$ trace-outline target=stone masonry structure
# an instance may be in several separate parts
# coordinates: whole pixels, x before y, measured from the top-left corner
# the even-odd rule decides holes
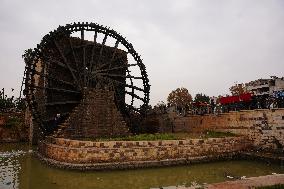
[[[254,142],[254,148],[259,149],[271,151],[271,150],[282,151],[284,150],[284,109],[271,109],[273,110],[266,109],[260,110],[246,110],[235,112],[224,113],[217,115],[212,115],[214,114],[199,116],[201,115],[192,115],[184,117],[176,117],[173,119],[174,129],[175,132],[203,132],[207,130],[226,131],[247,136]]]
[[[29,129],[28,124],[25,124],[24,119],[24,113],[22,112],[6,112],[4,113],[0,113],[0,143],[3,142],[17,142],[28,141],[28,139]]]
[[[70,116],[60,127],[55,135],[58,137],[73,138],[92,138],[101,137],[122,136],[127,135],[129,131],[126,123],[122,115],[116,106],[114,99],[114,93],[113,91],[98,89],[89,89],[84,91],[82,100],[80,104],[73,110]]]
[[[39,145],[39,156],[47,162],[61,167],[83,169],[105,169],[128,168],[169,165],[182,164],[198,161],[202,159],[206,161],[234,155],[251,147],[251,142],[245,137],[234,137],[220,138],[198,139],[176,140],[148,141],[108,141],[102,142],[82,141],[51,137],[46,139],[45,141],[41,141]]]

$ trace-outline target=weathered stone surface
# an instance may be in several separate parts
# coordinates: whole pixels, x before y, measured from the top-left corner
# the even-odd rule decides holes
[[[7,113],[1,113],[0,116],[0,142],[11,142],[28,141],[28,136],[29,132],[28,125],[25,124],[24,117],[24,113],[22,112],[9,112]],[[7,124],[12,118],[13,120],[10,126],[7,126]]]
[[[83,99],[81,103],[74,109],[69,118],[64,124],[67,127],[58,135],[68,138],[92,138],[104,136],[106,137],[113,136],[123,136],[128,134],[129,130],[125,121],[122,115],[119,111],[114,101],[114,93],[113,91],[97,89],[90,89],[85,91],[83,95]]]
[[[60,138],[51,138],[45,141],[42,141],[39,145],[39,150],[40,154],[47,158],[61,162],[78,164],[93,163],[106,163],[125,162],[148,161],[154,161],[172,159],[179,159],[181,158],[188,159],[201,156],[211,156],[216,157],[228,154],[235,153],[245,150],[250,149],[252,143],[245,137],[226,137],[228,138],[204,139],[173,140],[161,141],[115,141],[101,142],[79,141]]]
[[[270,110],[266,109],[264,110],[248,110],[237,112],[224,113],[219,115],[212,115],[214,114],[200,116],[198,115],[192,115],[185,117],[176,117],[173,119],[174,127],[174,132],[202,132],[207,130],[224,131],[232,132],[233,133],[248,136],[250,140],[254,141],[254,146],[259,149],[266,150],[271,150],[284,151],[284,109],[274,109]]]
[[[143,121],[140,127],[142,134],[143,132],[148,133],[169,133],[173,131],[173,125],[172,120],[171,120],[169,115],[165,113],[165,114],[154,113],[147,115],[147,116]]]

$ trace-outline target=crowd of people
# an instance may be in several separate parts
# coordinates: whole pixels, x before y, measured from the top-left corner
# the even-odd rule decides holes
[[[284,92],[278,92],[271,96],[267,95],[257,96],[253,96],[248,100],[240,100],[236,102],[230,103],[226,103],[222,102],[219,98],[212,97],[209,102],[193,102],[191,106],[186,108],[182,107],[176,107],[175,110],[178,114],[183,115],[189,114],[194,115],[214,114],[227,113],[225,112],[235,111],[246,110],[261,109],[265,109],[284,108]]]

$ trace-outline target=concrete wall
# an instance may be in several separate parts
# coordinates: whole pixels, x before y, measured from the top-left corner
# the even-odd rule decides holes
[[[144,161],[144,162],[155,161],[159,161],[173,159],[182,159],[180,158],[188,159],[196,157],[205,156],[207,157],[212,156],[216,157],[232,153],[236,153],[243,150],[250,148],[251,142],[244,137],[230,137],[226,138],[195,139],[183,140],[174,140],[152,141],[115,141],[101,142],[81,141],[58,138],[50,138],[46,141],[42,141],[39,145],[39,151],[41,155],[47,158],[55,160],[60,162],[77,164],[103,163],[133,162]]]
[[[254,141],[254,147],[265,150],[284,150],[284,109],[274,109],[270,110],[266,109],[264,110],[249,110],[237,112],[224,113],[219,115],[202,115],[204,116],[195,115],[184,117],[173,117],[174,129],[175,132],[202,132],[208,130],[227,131],[247,136]]]

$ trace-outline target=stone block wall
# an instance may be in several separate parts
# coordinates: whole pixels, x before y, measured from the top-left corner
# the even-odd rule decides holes
[[[63,132],[63,136],[69,138],[77,138],[75,137],[84,138],[90,138],[112,136],[120,136],[128,134],[129,130],[125,121],[122,115],[119,111],[115,104],[114,99],[114,93],[113,91],[98,89],[91,89],[84,92],[82,100],[80,104],[73,111],[70,116],[66,121],[65,125],[67,126]]]
[[[24,117],[24,113],[22,112],[9,112],[5,113],[0,113],[0,142],[11,142],[28,141],[28,139],[29,129],[27,124],[25,124]]]
[[[245,137],[230,137],[226,138],[195,139],[181,140],[146,141],[114,141],[102,142],[82,141],[59,138],[50,138],[46,141],[42,141],[39,145],[39,151],[44,157],[55,160],[60,162],[77,164],[104,163],[130,162],[153,161],[159,161],[173,159],[191,159],[195,157],[206,156],[206,157],[213,156],[217,157],[223,155],[234,153],[249,149],[251,146],[251,142]]]
[[[173,124],[171,119],[168,114],[158,114],[154,113],[154,114],[147,115],[145,119],[143,121],[141,125],[141,132],[144,133],[171,133],[173,130]]]
[[[256,149],[271,150],[284,150],[284,109],[266,109],[262,110],[249,110],[234,112],[225,113],[217,115],[212,115],[214,114],[200,116],[198,115],[192,115],[185,117],[177,117],[173,118],[174,128],[174,132],[202,132],[207,130],[224,131],[232,132],[233,133],[248,136],[250,140],[254,141],[254,145]]]

